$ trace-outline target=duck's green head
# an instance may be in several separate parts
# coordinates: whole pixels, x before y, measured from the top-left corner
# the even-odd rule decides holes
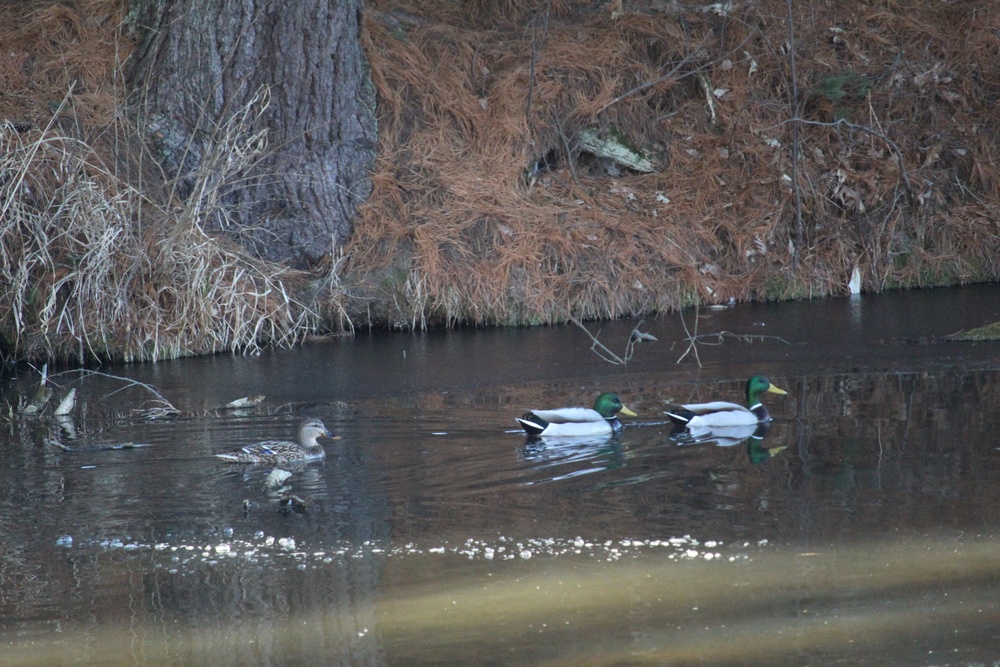
[[[606,419],[612,419],[619,413],[631,416],[636,416],[636,413],[631,410],[624,405],[621,399],[616,393],[610,392],[606,392],[599,395],[595,401],[593,409]]]
[[[748,406],[753,406],[759,402],[759,394],[767,392],[782,395],[788,394],[785,390],[779,388],[774,385],[765,377],[757,375],[752,377],[747,381],[746,390]]]

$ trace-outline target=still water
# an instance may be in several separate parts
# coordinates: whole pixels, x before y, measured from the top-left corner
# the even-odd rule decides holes
[[[702,337],[691,351],[679,314],[587,327],[619,357],[635,325],[659,340],[636,345],[626,366],[611,364],[592,351],[592,339],[577,327],[387,334],[311,342],[294,351],[99,368],[103,375],[66,372],[52,376],[57,398],[74,387],[79,400],[72,420],[20,417],[0,423],[0,665],[998,665],[1000,649],[1000,343],[937,343],[940,336],[1000,319],[1000,286],[979,287],[752,306],[685,314],[687,330]],[[662,411],[671,401],[741,400],[746,377],[762,372],[789,394],[765,399],[775,421],[756,439],[693,443],[675,439]],[[602,390],[615,390],[637,414],[618,437],[568,442],[525,440],[513,420],[529,408],[588,403]],[[293,469],[280,488],[267,487],[268,468],[228,465],[211,456],[254,440],[289,437],[303,416],[319,416],[342,440],[327,443],[327,460]],[[21,372],[0,384],[4,402],[33,392],[37,373]],[[266,400],[244,413],[216,409],[231,400],[260,393]],[[160,397],[180,413],[159,417]],[[281,500],[291,495],[305,504],[293,510]]]

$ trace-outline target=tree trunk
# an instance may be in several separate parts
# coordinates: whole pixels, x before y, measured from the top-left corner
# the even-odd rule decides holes
[[[129,83],[168,177],[177,177],[179,195],[186,198],[205,196],[201,189],[206,171],[220,170],[227,159],[239,158],[235,134],[252,143],[253,133],[266,130],[267,150],[218,192],[222,208],[205,226],[233,237],[258,256],[303,267],[314,264],[350,237],[356,207],[369,196],[376,144],[375,92],[360,41],[361,0],[136,0],[140,41],[129,74]],[[270,103],[259,116],[250,111],[242,125],[230,122],[251,106],[263,90]]]

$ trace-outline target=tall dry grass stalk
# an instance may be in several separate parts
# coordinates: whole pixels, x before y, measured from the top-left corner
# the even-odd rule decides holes
[[[118,168],[83,141],[61,131],[54,119],[73,107],[74,95],[68,92],[49,126],[22,133],[0,127],[0,326],[0,346],[15,358],[154,360],[224,351],[255,351],[263,345],[291,343],[315,327],[319,317],[292,297],[291,290],[303,277],[281,267],[252,259],[204,233],[202,224],[219,210],[218,194],[230,178],[237,177],[258,152],[265,149],[265,136],[247,131],[253,116],[267,102],[263,95],[221,129],[218,150],[195,177],[196,195],[169,207],[155,202],[118,174]],[[120,146],[135,138],[136,130],[116,121]]]

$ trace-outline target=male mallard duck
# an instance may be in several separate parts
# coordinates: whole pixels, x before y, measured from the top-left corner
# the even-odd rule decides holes
[[[617,416],[618,412],[629,416],[637,416],[634,412],[624,406],[619,396],[615,393],[607,392],[599,395],[595,401],[593,408],[573,407],[549,410],[532,410],[517,420],[528,434],[534,436],[557,436],[570,437],[600,435],[605,435],[621,430],[622,425]]]
[[[323,436],[335,439],[340,438],[330,433],[321,420],[313,418],[302,422],[299,427],[296,442],[276,440],[271,440],[254,443],[228,453],[215,455],[228,462],[237,463],[261,463],[275,465],[294,462],[301,462],[321,459],[325,457],[324,447],[317,442],[318,437]]]
[[[747,407],[732,403],[721,401],[699,404],[692,404],[676,406],[671,410],[665,412],[675,425],[691,428],[711,428],[755,424],[771,420],[768,412],[758,398],[761,393],[768,392],[783,395],[787,392],[771,384],[767,377],[755,376],[749,379],[746,385]]]

